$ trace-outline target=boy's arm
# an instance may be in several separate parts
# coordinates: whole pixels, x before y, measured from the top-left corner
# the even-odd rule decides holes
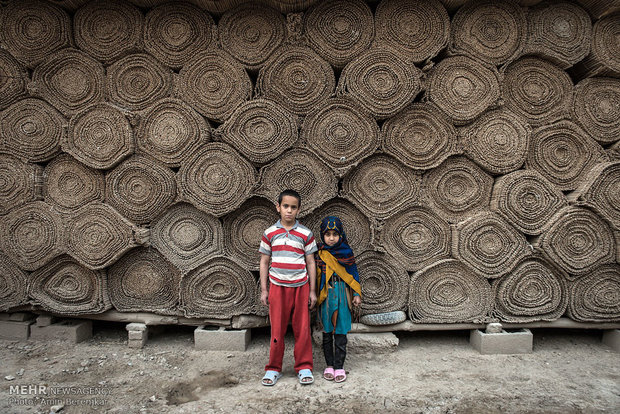
[[[312,254],[305,255],[306,261],[306,266],[308,274],[310,291],[309,296],[309,306],[312,310],[315,305],[317,300],[316,291],[316,264],[313,252]]]
[[[261,252],[260,265],[260,273],[261,295],[261,301],[263,305],[268,306],[268,279],[270,256]]]

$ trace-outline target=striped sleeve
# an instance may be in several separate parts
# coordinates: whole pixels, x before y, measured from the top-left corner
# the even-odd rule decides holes
[[[312,254],[318,251],[318,249],[316,241],[312,232],[310,232],[307,240],[304,247],[305,255]]]
[[[272,250],[271,243],[270,239],[268,238],[267,231],[265,231],[262,236],[262,237],[259,248],[259,252],[263,254],[270,255]]]

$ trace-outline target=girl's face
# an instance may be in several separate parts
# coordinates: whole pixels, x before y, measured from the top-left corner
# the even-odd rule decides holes
[[[325,244],[329,246],[333,246],[339,241],[340,237],[339,233],[335,230],[330,229],[325,232],[323,237]]]

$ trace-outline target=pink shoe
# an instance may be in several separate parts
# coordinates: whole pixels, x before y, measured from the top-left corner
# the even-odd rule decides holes
[[[335,380],[334,379],[334,371],[333,367],[326,367],[323,373],[323,378],[329,381]]]
[[[345,381],[347,377],[346,375],[346,371],[343,369],[336,369],[334,375],[334,379],[336,383],[344,382]]]

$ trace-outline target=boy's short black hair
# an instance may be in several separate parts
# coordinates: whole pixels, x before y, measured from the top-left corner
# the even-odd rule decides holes
[[[278,204],[282,204],[281,203],[284,196],[291,196],[297,198],[299,203],[299,207],[301,207],[301,198],[300,194],[296,191],[291,189],[286,189],[279,194],[278,199]]]

